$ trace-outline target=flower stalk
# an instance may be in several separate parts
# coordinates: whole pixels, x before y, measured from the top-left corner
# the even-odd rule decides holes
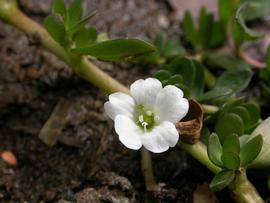
[[[120,92],[129,93],[129,89],[105,73],[84,57],[68,53],[67,51],[56,42],[51,37],[44,28],[32,20],[20,11],[18,8],[15,0],[0,0],[0,20],[10,24],[24,32],[26,35],[35,36],[40,40],[41,45],[67,64],[74,72],[100,89],[101,89],[107,93]],[[230,188],[234,195],[234,199],[238,202],[249,203],[259,203],[263,202],[256,190],[247,179],[245,173],[240,173],[230,187]],[[192,145],[181,143],[180,147],[189,153],[195,158],[211,170],[212,172],[217,173],[220,169],[212,164],[207,157],[206,148],[200,141],[199,143]],[[146,188],[152,190],[154,183],[154,178],[150,154],[142,149],[142,169],[145,176]],[[214,78],[210,77],[208,73],[205,78],[210,78],[209,86],[214,85]]]
[[[143,147],[142,146],[141,153],[141,169],[145,179],[145,186],[147,191],[152,191],[155,185],[155,180],[153,172],[152,161],[151,153]]]

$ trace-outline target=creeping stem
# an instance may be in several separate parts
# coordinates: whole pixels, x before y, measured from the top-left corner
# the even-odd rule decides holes
[[[245,202],[252,203],[264,203],[264,201],[258,194],[255,188],[249,181],[247,178],[246,172],[245,169],[240,169],[236,174],[235,180],[229,185],[229,186],[232,196],[235,200],[236,201],[240,203],[247,203]]]
[[[119,91],[127,93],[130,91],[123,85],[109,76],[84,57],[83,57],[69,53],[52,38],[44,28],[32,20],[19,10],[13,0],[0,0],[0,19],[14,26],[30,36],[37,36],[42,46],[51,52],[64,62],[69,65],[73,72],[74,72],[100,89],[108,93]]]
[[[55,41],[51,37],[44,28],[29,18],[18,9],[15,0],[0,0],[0,20],[8,23],[19,29],[28,35],[33,35],[38,37],[42,46],[51,52],[64,62],[69,65],[73,72],[74,72],[100,89],[108,93],[119,92],[129,93],[128,88],[123,85],[98,68],[84,57],[83,57],[69,53]],[[246,203],[259,203],[263,202],[256,190],[247,179],[245,174],[241,173],[237,175],[237,176],[234,182],[230,187],[234,198],[237,202]],[[220,169],[213,165],[208,158],[205,145],[200,142],[194,145],[190,145],[182,143],[180,147],[186,151],[212,171],[212,172],[217,173]],[[154,183],[154,179],[151,161],[151,157],[148,151],[142,148],[142,169],[145,177],[146,187],[150,191],[153,187]],[[209,83],[209,87],[213,85],[214,79],[212,78]]]
[[[213,164],[209,159],[207,153],[206,147],[203,143],[199,142],[196,142],[198,143],[192,145],[181,142],[178,145],[179,147],[183,149],[196,159],[201,163],[206,166],[209,170],[216,174],[221,171],[221,169]]]

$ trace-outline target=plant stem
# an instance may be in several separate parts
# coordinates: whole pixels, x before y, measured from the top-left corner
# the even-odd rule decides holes
[[[142,146],[141,153],[141,165],[142,173],[144,174],[145,180],[145,184],[147,191],[152,191],[155,184],[155,180],[153,172],[152,164],[152,160],[151,153],[143,147]]]
[[[234,200],[240,203],[264,203],[264,201],[258,194],[256,190],[252,184],[251,184],[247,178],[246,173],[247,172],[243,169],[239,170],[241,171],[236,172],[236,176],[234,180],[230,185],[229,187],[233,198],[234,198]]]
[[[236,172],[236,176],[234,180],[229,186],[230,192],[231,190],[231,195],[234,200],[239,203],[264,203],[263,199],[261,198],[256,189],[248,179],[247,180],[246,171],[243,169],[239,170],[241,171]],[[203,143],[199,142],[195,143],[197,144],[191,145],[182,142],[178,144],[181,148],[187,152],[204,165],[211,171],[215,174],[219,173],[222,169],[212,164],[208,157],[206,147]]]
[[[203,113],[206,114],[212,114],[216,113],[219,109],[219,107],[213,105],[209,105],[204,104],[200,105],[202,106]]]
[[[191,155],[201,163],[205,166],[211,171],[216,174],[221,171],[221,169],[213,164],[209,159],[208,157],[207,150],[205,145],[199,141],[195,144],[192,145],[184,143],[185,142],[181,142],[177,145],[181,148],[187,152]]]
[[[37,37],[39,39],[42,46],[47,49],[55,55],[60,59],[67,63],[73,71],[86,80],[90,82],[107,93],[111,93],[117,91],[128,93],[128,89],[123,85],[109,76],[84,57],[80,57],[69,53],[62,47],[56,42],[51,37],[44,28],[29,18],[23,13],[15,6],[13,1],[7,0],[0,0],[0,18],[6,22],[16,27],[28,35]],[[7,10],[3,9],[6,8]]]
[[[116,92],[120,91],[121,92],[129,93],[129,89],[105,73],[89,61],[84,57],[80,57],[69,53],[51,38],[51,37],[42,27],[22,13],[17,7],[15,0],[0,0],[0,19],[16,27],[28,35],[37,36],[43,46],[69,65],[72,70],[80,76],[93,84],[97,87],[108,93]],[[262,201],[256,190],[247,179],[245,174],[240,174],[235,181],[235,184],[230,187],[234,195],[235,200],[239,202],[252,203],[256,202],[261,203]],[[207,155],[206,146],[199,142],[196,144],[192,145],[181,143],[180,147],[189,153],[213,172],[218,173],[220,169],[211,163]],[[152,190],[154,183],[154,178],[151,160],[151,154],[143,148],[141,152],[142,156],[142,169],[144,173],[147,190]],[[205,70],[207,85],[211,86],[215,83],[215,78]],[[251,199],[255,201],[250,201]]]

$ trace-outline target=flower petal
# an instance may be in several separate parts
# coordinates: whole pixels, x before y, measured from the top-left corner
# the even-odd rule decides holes
[[[147,108],[153,108],[155,104],[156,97],[158,93],[162,88],[162,85],[160,81],[154,78],[148,78],[144,80],[142,79],[136,81],[131,85],[130,90],[132,96],[135,100],[138,105],[141,104],[142,104]]]
[[[155,153],[160,153],[165,151],[169,149],[169,147],[173,147],[177,144],[179,137],[179,135],[174,124],[170,122],[164,122],[160,124],[161,125],[155,127],[151,132],[145,133],[142,136],[142,142],[144,147],[148,150]]]
[[[119,92],[118,92],[111,94],[109,97],[109,101],[104,104],[105,111],[110,118],[114,120],[117,115],[121,114],[129,117],[132,118],[135,107],[135,103],[134,99],[130,96],[126,94]]]
[[[136,125],[132,119],[126,116],[122,115],[117,115],[115,118],[115,130],[116,132],[119,136],[119,140],[128,148],[136,150],[140,149],[142,145],[140,134],[142,133],[141,129]]]
[[[187,99],[183,98],[183,91],[180,89],[172,85],[167,85],[169,86],[166,86],[158,93],[156,101],[156,112],[160,122],[165,121],[171,121],[169,122],[175,123],[182,119],[187,113],[189,108],[189,104]]]

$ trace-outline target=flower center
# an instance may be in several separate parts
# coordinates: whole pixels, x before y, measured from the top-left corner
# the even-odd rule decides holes
[[[145,110],[143,105],[138,105],[136,108],[136,114],[135,118],[137,125],[145,131],[151,130],[154,126],[156,122],[157,119],[153,111],[151,110]]]

